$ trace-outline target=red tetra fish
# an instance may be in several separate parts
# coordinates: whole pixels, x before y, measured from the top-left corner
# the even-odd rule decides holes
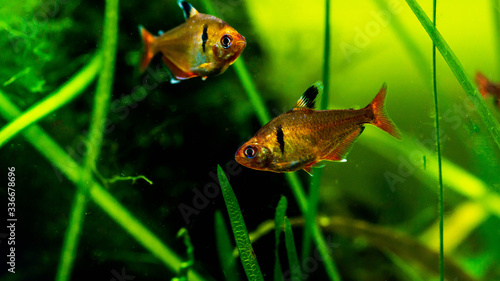
[[[172,77],[171,83],[176,83],[182,80],[200,76],[204,80],[209,76],[213,76],[223,73],[238,57],[246,46],[245,38],[225,22],[218,18],[213,16],[200,13],[188,3],[185,1],[178,1],[179,6],[183,9],[186,20],[186,22],[156,37],[151,34],[141,26],[139,27],[144,43],[144,52],[141,60],[140,67],[141,72],[145,70],[153,57],[160,52],[164,61],[171,73]]]
[[[236,161],[242,165],[253,169],[280,173],[285,172],[290,172],[303,169],[310,174],[312,166],[322,160],[337,161],[343,161],[356,140],[362,132],[365,124],[374,125],[385,131],[397,139],[401,139],[399,131],[385,111],[384,104],[386,93],[385,84],[370,104],[362,109],[356,110],[352,109],[342,110],[314,110],[314,99],[323,89],[321,82],[315,82],[302,96],[291,110],[276,117],[259,130],[253,137],[239,148],[235,155]]]
[[[478,86],[479,91],[485,99],[489,96],[493,96],[496,103],[498,108],[500,108],[500,83],[493,83],[486,78],[482,73],[478,72],[476,74],[476,82]]]

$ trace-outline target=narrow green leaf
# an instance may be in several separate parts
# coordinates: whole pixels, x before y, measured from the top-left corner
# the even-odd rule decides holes
[[[240,56],[234,63],[232,67],[234,68],[237,75],[242,85],[246,92],[248,97],[256,112],[256,114],[261,124],[264,124],[270,121],[270,116],[267,111],[263,100],[260,96],[248,70],[242,56]],[[217,16],[217,13],[215,9],[210,0],[200,0],[207,14]]]
[[[54,93],[50,94],[44,99],[31,107],[9,123],[0,130],[0,148],[13,137],[25,128],[41,119],[69,102],[83,92],[90,84],[94,80],[102,66],[102,57],[100,54],[96,54],[89,63],[57,90]]]
[[[435,118],[436,140],[436,147],[438,158],[438,185],[439,195],[438,199],[439,209],[439,228],[440,250],[439,269],[440,267],[440,280],[444,281],[444,241],[443,237],[444,229],[444,216],[443,211],[444,213],[443,197],[444,193],[443,188],[442,165],[441,152],[440,132],[440,128],[439,117],[440,119],[437,88],[436,67],[436,46],[433,40],[432,51],[432,74],[433,88],[435,111]],[[437,4],[437,0],[433,0],[433,25],[436,29],[436,20]]]
[[[87,186],[82,185],[80,178],[83,170],[60,146],[37,125],[32,125],[25,129],[22,133],[38,152],[46,158],[53,166],[57,174],[61,171],[76,187],[87,189],[92,200],[118,224],[122,227],[135,239],[143,246],[154,255],[169,269],[175,272],[180,270],[181,261],[179,257],[125,208],[108,192],[94,180],[90,180]],[[0,115],[9,120],[14,119],[21,114],[20,110],[12,103],[2,91],[0,91]],[[188,275],[190,281],[202,281],[206,279],[194,271],[190,271]]]
[[[314,226],[316,223],[315,217],[316,217],[319,199],[319,191],[321,183],[322,171],[322,167],[315,167],[313,170],[313,175],[309,190],[308,205],[308,211],[304,215],[306,221],[306,225],[302,242],[302,254],[301,258],[303,262],[311,252],[311,245],[312,243],[311,236]],[[320,110],[326,110],[328,106],[329,89],[330,85],[330,40],[330,0],[325,0],[325,30],[324,39],[323,62],[323,81],[324,87],[321,99]],[[334,265],[331,267],[336,270]]]
[[[281,267],[279,256],[279,250],[280,236],[282,231],[282,227],[286,213],[287,207],[287,200],[285,196],[281,196],[281,197],[276,209],[275,220],[275,256],[274,279],[276,281],[283,281],[283,273]]]
[[[424,270],[435,275],[439,275],[439,269],[437,265],[439,260],[439,253],[426,245],[405,233],[393,228],[378,226],[365,221],[345,217],[337,216],[328,217],[320,215],[321,227],[323,231],[333,233],[354,239],[364,239],[373,246],[383,251],[390,251],[412,266],[416,266],[420,271]],[[462,269],[451,257],[445,256],[445,264],[446,268],[445,277],[449,280],[465,280],[469,281],[476,280],[470,274]],[[274,221],[269,220],[264,222],[257,228],[256,232],[259,236],[254,236],[254,243],[273,230]],[[289,218],[290,224],[295,227],[304,227],[304,219],[300,217],[296,218]],[[335,247],[339,245],[332,244]]]
[[[92,147],[87,147],[83,163],[84,163],[83,172],[80,179],[81,183],[77,189],[70,222],[66,233],[60,260],[56,276],[56,281],[64,281],[69,280],[72,270],[83,223],[84,214],[86,206],[87,196],[86,186],[92,176],[92,172],[99,154],[102,142],[103,134],[103,129],[105,123],[111,95],[111,89],[113,80],[118,32],[118,0],[106,0],[103,33],[102,37],[103,45],[102,69],[99,77],[90,127],[89,134],[90,141],[87,143],[92,143]],[[55,110],[54,104],[50,104],[44,108]],[[67,99],[76,95],[65,95]],[[59,99],[59,102],[70,101],[69,100]],[[66,93],[79,93],[74,91],[69,91]],[[60,102],[57,106],[63,106]],[[47,115],[50,111],[45,112]]]
[[[425,13],[416,0],[405,0],[430,37],[438,49],[459,82],[485,124],[497,146],[500,148],[500,125],[491,113],[486,106],[483,98],[479,93],[471,78],[468,76],[463,67],[451,48],[449,46],[440,33],[434,26],[432,22]]]
[[[245,90],[261,124],[263,125],[270,121],[270,116],[265,107],[263,100],[256,89],[257,89],[245,64],[242,58],[238,58],[235,62],[233,66],[237,75]],[[316,224],[314,232],[313,239],[318,248],[326,269],[327,273],[331,280],[341,280],[332,258],[328,252],[326,245],[326,242],[320,231],[318,226]],[[287,173],[286,178],[289,183],[296,200],[304,216],[307,209],[307,201],[303,187],[296,174],[294,173]],[[216,16],[218,16],[210,0],[201,0],[206,13]]]
[[[310,254],[312,241],[311,237],[315,227],[316,223],[317,207],[319,200],[319,191],[321,182],[322,172],[322,167],[313,167],[313,174],[310,187],[308,202],[309,209],[305,215],[305,221],[306,225],[304,229],[304,234],[302,244],[302,253],[301,260],[304,261]]]
[[[435,190],[436,186],[435,184],[439,179],[438,169],[436,165],[437,161],[437,156],[423,145],[414,142],[410,140],[395,142],[384,136],[375,132],[366,130],[363,134],[371,141],[359,144],[364,146],[386,159],[400,166],[402,159],[411,163],[416,152],[426,156],[426,171],[419,169],[417,165],[413,164],[416,169],[412,177],[415,177],[422,182],[425,187]],[[443,179],[443,184],[452,190],[476,202],[490,213],[500,218],[500,196],[494,192],[491,192],[488,184],[468,171],[455,164],[446,158],[442,157]],[[390,178],[397,173],[397,168],[383,173],[388,185],[392,190],[404,185],[397,185],[398,181],[394,181]],[[382,148],[390,146],[394,151],[394,154],[386,154]],[[392,155],[399,155],[402,157],[395,157]]]
[[[301,280],[301,276],[300,273],[301,269],[299,263],[298,257],[295,244],[294,238],[289,219],[285,216],[285,240],[288,258],[290,270],[291,272],[291,280]]]
[[[188,274],[190,270],[194,264],[195,259],[194,256],[194,248],[191,242],[189,234],[186,228],[181,228],[177,234],[177,238],[183,238],[188,258],[187,261],[181,263],[180,270],[177,276],[171,279],[173,281],[188,281]]]
[[[233,257],[233,247],[230,236],[223,217],[220,211],[218,209],[215,213],[215,229],[217,249],[220,264],[223,272],[227,281],[235,281],[240,280],[237,271],[235,261]]]
[[[65,233],[61,254],[55,280],[60,281],[69,280],[73,266],[74,261],[77,254],[77,248],[84,220],[84,216],[87,200],[87,189],[80,185],[77,189],[72,205],[68,227]]]
[[[330,79],[330,46],[331,42],[330,35],[330,0],[325,0],[325,32],[324,37],[323,60],[323,81],[324,87],[323,94],[321,99],[320,110],[324,110],[328,108]]]
[[[240,254],[240,258],[247,277],[250,281],[257,280],[264,280],[249,238],[248,233],[238,202],[230,184],[229,183],[225,174],[221,167],[218,164],[217,172],[220,185],[226,205],[236,243]]]

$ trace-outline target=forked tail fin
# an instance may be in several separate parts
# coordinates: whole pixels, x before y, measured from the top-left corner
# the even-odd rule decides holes
[[[146,30],[143,26],[139,26],[139,30],[143,41],[143,52],[140,63],[140,69],[141,73],[144,72],[151,60],[157,52],[153,45],[156,41],[156,37],[154,36]]]
[[[377,95],[373,100],[367,107],[373,111],[374,117],[372,124],[376,126],[385,131],[397,139],[401,139],[401,135],[399,130],[393,122],[385,110],[384,106],[387,89],[387,85],[384,84]]]

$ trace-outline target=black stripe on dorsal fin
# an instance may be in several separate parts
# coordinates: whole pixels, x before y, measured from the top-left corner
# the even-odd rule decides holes
[[[183,10],[185,19],[187,19],[198,14],[198,12],[192,5],[185,1],[179,0],[178,3],[179,7]]]
[[[207,40],[208,40],[208,36],[207,32],[208,26],[209,25],[205,24],[203,26],[202,38],[201,36],[202,42],[202,48],[203,52],[205,52],[205,48]]]
[[[281,149],[282,154],[284,154],[285,145],[284,140],[284,133],[281,125],[278,125],[276,128],[277,141],[280,146],[280,151]]]
[[[321,81],[318,81],[308,88],[297,102],[295,106],[294,105],[294,109],[306,108],[310,109],[314,109],[315,105],[315,98],[316,98],[318,94],[322,93],[323,89],[323,85]]]

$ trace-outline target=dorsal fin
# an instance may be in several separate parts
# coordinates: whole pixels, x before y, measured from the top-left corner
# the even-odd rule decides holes
[[[297,102],[295,106],[294,105],[294,109],[302,109],[300,108],[314,109],[315,105],[315,99],[318,94],[322,93],[323,89],[323,85],[321,81],[318,81],[308,88]]]
[[[183,10],[185,19],[187,19],[194,16],[198,14],[198,12],[192,5],[185,1],[179,0],[178,3],[179,7]]]

